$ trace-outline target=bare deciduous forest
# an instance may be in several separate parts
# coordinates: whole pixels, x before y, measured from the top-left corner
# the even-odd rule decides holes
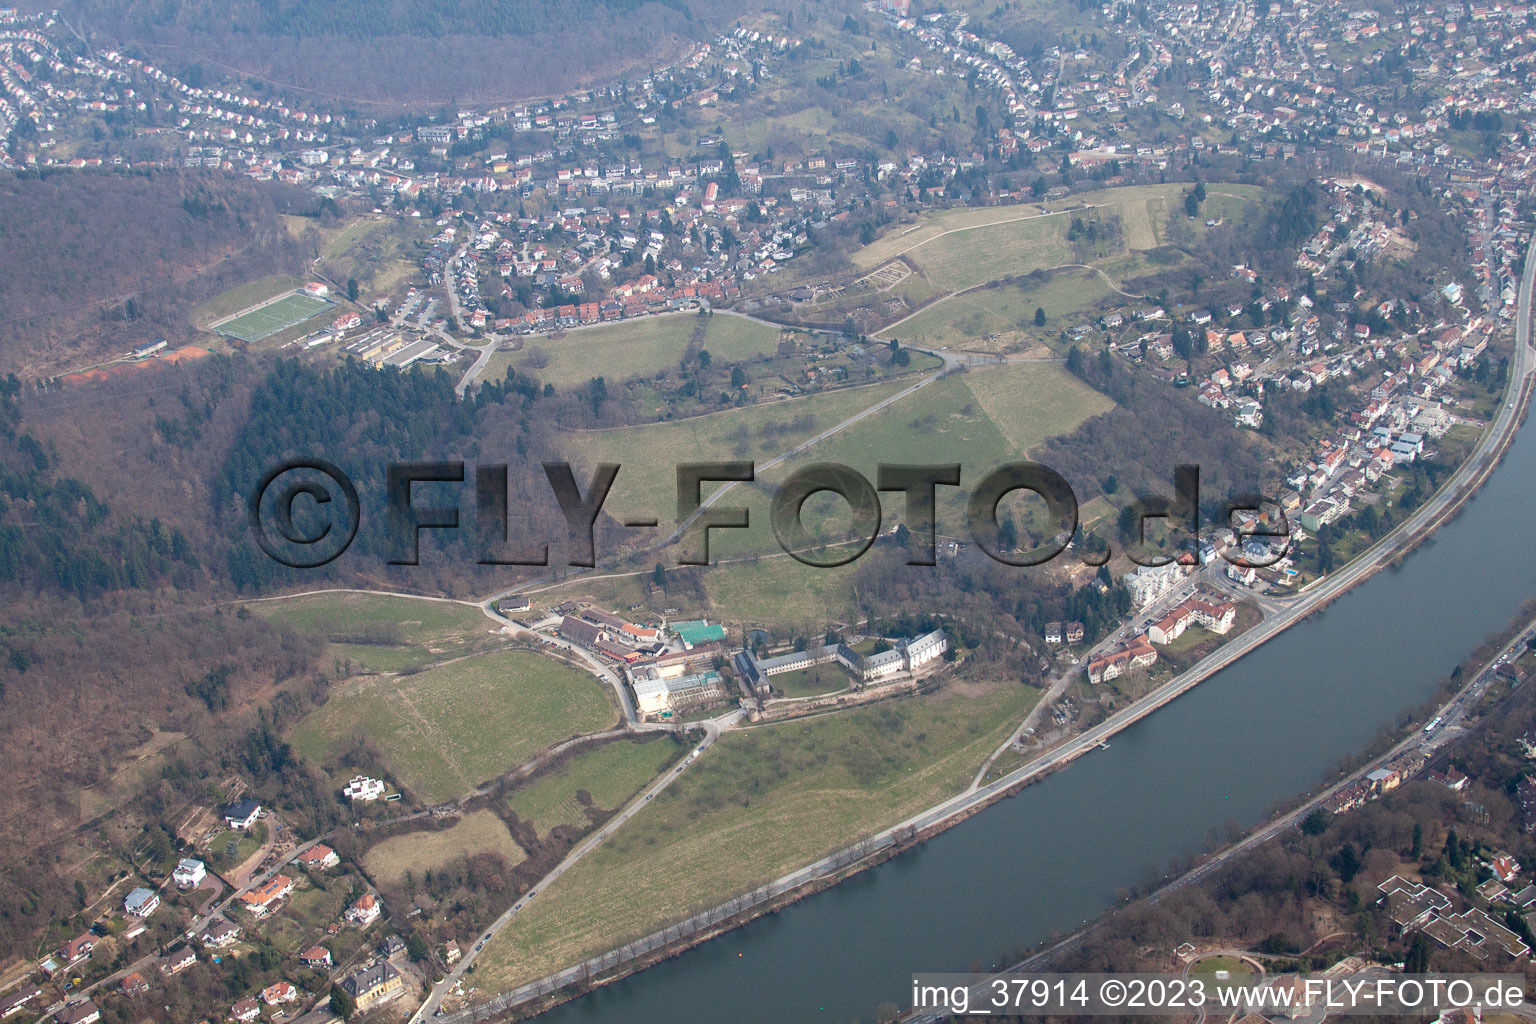
[[[190,310],[199,302],[239,282],[300,263],[297,246],[280,224],[279,212],[311,212],[319,201],[312,195],[235,176],[165,173],[151,175],[63,173],[9,177],[0,183],[0,310],[0,371],[38,377],[87,365],[158,337],[181,340],[191,333]]]
[[[682,0],[437,0],[431,3],[322,2],[295,0],[279,3],[156,3],[143,0],[68,5],[67,16],[96,43],[126,45],[196,84],[231,72],[251,77],[254,88],[293,90],[294,98],[378,112],[404,107],[427,108],[444,104],[481,104],[549,94],[623,77],[626,72],[684,55],[689,46],[754,8],[737,0],[702,2]]]

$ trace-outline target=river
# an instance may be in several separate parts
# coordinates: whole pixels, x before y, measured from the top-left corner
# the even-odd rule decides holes
[[[1525,548],[1536,469],[1535,417],[1520,429],[1503,463],[1469,504],[1395,570],[1386,570],[1113,739],[1109,749],[1095,752],[917,848],[842,884],[542,1016],[551,1023],[673,1024],[679,1020],[736,1024],[872,1021],[881,1002],[903,1003],[914,972],[960,970],[1070,930],[1112,906],[1118,890],[1160,875],[1174,859],[1200,850],[1207,836],[1230,821],[1255,826],[1275,802],[1310,788],[1404,710],[1425,701],[1441,678],[1487,634],[1506,624],[1536,591],[1536,551]]]

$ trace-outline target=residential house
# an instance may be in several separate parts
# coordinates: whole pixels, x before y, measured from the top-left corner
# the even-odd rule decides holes
[[[279,874],[262,884],[241,895],[240,900],[246,909],[256,917],[263,917],[272,910],[278,902],[294,890],[295,880],[285,875]]]
[[[269,1006],[285,1005],[299,999],[299,990],[290,982],[283,980],[270,985],[261,992],[260,997],[261,1001]]]
[[[1521,870],[1521,865],[1512,855],[1504,851],[1496,851],[1489,859],[1488,864],[1494,876],[1506,883],[1514,881],[1518,876]]]
[[[362,1012],[398,996],[403,989],[403,979],[399,972],[387,961],[382,961],[370,966],[361,968],[351,973],[339,983],[341,988],[353,1001],[358,1011]]]
[[[163,958],[160,964],[160,970],[167,975],[175,975],[195,965],[198,959],[194,950],[188,946],[168,954]]]
[[[96,936],[89,932],[64,944],[58,952],[59,958],[62,968],[69,969],[79,964],[89,960],[96,941]]]
[[[224,815],[226,822],[230,828],[244,831],[250,828],[260,816],[261,806],[254,801],[242,800],[227,805],[224,811]]]
[[[142,918],[147,918],[159,907],[160,899],[157,891],[144,887],[137,887],[130,892],[125,900],[125,912],[130,916]]]
[[[379,779],[359,775],[350,780],[343,790],[343,795],[353,802],[370,802],[378,799],[384,794],[386,787],[384,782]]]
[[[381,911],[380,904],[376,896],[370,892],[362,896],[345,910],[343,916],[346,921],[361,928],[365,928],[374,922],[379,916]]]
[[[1449,767],[1444,773],[1437,770],[1431,770],[1428,774],[1429,781],[1442,785],[1454,792],[1461,792],[1465,790],[1470,781],[1468,777],[1453,767]]]
[[[324,946],[317,945],[311,947],[300,954],[299,959],[302,966],[319,970],[328,970],[334,965],[330,951]]]
[[[254,1020],[260,1016],[260,1005],[254,997],[245,997],[233,1004],[230,1015],[230,1020],[237,1022],[248,1022]]]
[[[173,882],[180,890],[193,889],[201,885],[206,876],[206,868],[204,862],[190,858],[182,858],[173,873]]]
[[[89,999],[83,999],[67,1005],[55,1013],[54,1018],[56,1024],[95,1024],[101,1017],[100,1011],[94,1002]]]
[[[242,933],[240,927],[223,918],[217,918],[209,923],[203,930],[199,936],[199,940],[207,949],[222,949],[234,944]]]
[[[34,984],[24,983],[20,988],[4,997],[0,997],[0,1019],[6,1019],[20,1012],[30,1002],[42,994],[42,990]]]
[[[316,844],[298,855],[294,860],[300,867],[309,870],[326,870],[338,866],[340,862],[339,857],[334,850],[323,844]]]
[[[144,994],[149,991],[149,984],[140,972],[132,971],[121,979],[119,988],[123,995],[131,997]]]

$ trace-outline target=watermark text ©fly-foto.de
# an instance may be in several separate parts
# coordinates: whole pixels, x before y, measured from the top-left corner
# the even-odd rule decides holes
[[[881,492],[901,494],[908,537],[908,565],[936,565],[938,488],[961,486],[961,464],[879,464],[874,482],[848,466],[828,462],[802,466],[773,488],[768,523],[783,551],[806,565],[829,568],[848,564],[864,554],[879,535],[882,518]],[[362,519],[362,506],[356,486],[344,471],[324,459],[288,459],[265,473],[247,496],[248,523],[257,545],[274,560],[293,568],[316,568],[337,559],[351,545]],[[1026,460],[993,467],[970,486],[965,525],[978,548],[996,561],[1013,566],[1038,566],[1067,552],[1079,530],[1079,503],[1068,481],[1049,467]],[[419,565],[422,531],[457,531],[462,523],[458,504],[424,504],[415,492],[415,484],[465,485],[470,476],[464,461],[390,463],[386,468],[386,518],[390,565]],[[681,463],[675,467],[677,565],[707,565],[712,531],[750,528],[750,509],[703,498],[706,485],[754,483],[757,467],[750,461]],[[479,565],[549,566],[551,539],[510,543],[507,464],[482,464],[472,470]],[[614,463],[598,464],[584,488],[568,462],[543,462],[542,468],[566,524],[565,557],[570,566],[596,566],[595,526],[622,467]],[[1171,557],[1147,544],[1148,525],[1158,522],[1196,542],[1200,532],[1199,467],[1180,465],[1173,472],[1174,496],[1154,495],[1136,499],[1125,554],[1139,565],[1167,564]],[[1291,533],[1283,512],[1264,529],[1260,511],[1274,504],[1254,495],[1226,501],[1223,527],[1243,519],[1238,539],[1260,538],[1266,554],[1236,544],[1221,556],[1241,568],[1265,568],[1285,555]],[[1018,550],[998,514],[1003,499],[1025,491],[1043,501],[1050,535],[1032,549]],[[804,524],[805,503],[822,492],[839,496],[851,512],[851,539],[832,545],[818,543]],[[1082,547],[1077,556],[1089,565],[1103,565],[1111,554],[1108,543]],[[661,522],[654,517],[625,519],[625,527],[656,528]]]

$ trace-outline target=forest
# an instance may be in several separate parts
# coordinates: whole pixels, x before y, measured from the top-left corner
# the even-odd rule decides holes
[[[301,264],[295,243],[283,229],[279,213],[310,213],[317,201],[314,195],[237,176],[166,172],[134,174],[66,172],[7,176],[0,184],[0,309],[0,370],[37,378],[87,366],[160,337],[180,343],[191,337],[190,311],[197,303],[237,283]]]
[[[193,84],[210,84],[231,71],[252,77],[252,89],[298,90],[344,109],[384,113],[405,108],[434,108],[446,104],[506,102],[608,81],[627,71],[679,58],[692,42],[707,38],[750,8],[739,0],[470,0],[370,3],[363,0],[212,3],[202,0],[162,3],[151,0],[77,0],[64,6],[66,13],[101,45],[115,44],[141,54]]]

